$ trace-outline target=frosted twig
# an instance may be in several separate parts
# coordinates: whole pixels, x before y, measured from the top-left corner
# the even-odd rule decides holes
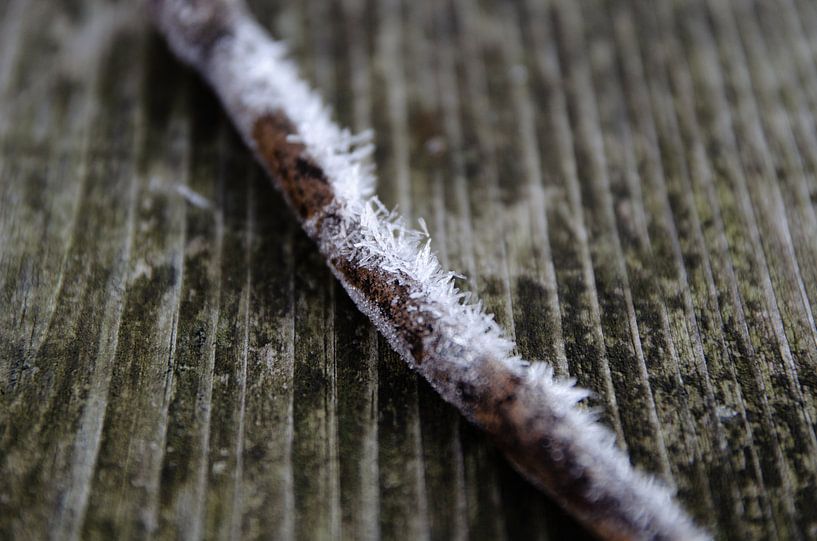
[[[454,286],[454,274],[441,268],[423,233],[406,228],[400,218],[387,211],[374,195],[374,173],[367,159],[372,147],[368,136],[354,136],[334,123],[324,102],[297,73],[296,65],[285,57],[285,48],[256,24],[239,0],[150,0],[153,17],[177,55],[198,69],[216,91],[237,128],[291,206],[309,236],[316,242],[328,265],[359,308],[366,313],[400,356],[468,419],[491,435],[517,469],[592,530],[605,539],[706,539],[674,500],[669,488],[632,468],[626,456],[616,446],[612,434],[576,404],[589,394],[569,381],[554,379],[551,368],[542,363],[532,365],[513,355],[513,347],[489,314]]]

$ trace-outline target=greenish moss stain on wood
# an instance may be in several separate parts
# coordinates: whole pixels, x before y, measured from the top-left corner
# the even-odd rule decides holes
[[[650,378],[659,400],[666,400],[667,405],[661,408],[665,415],[672,415],[676,424],[666,432],[666,438],[678,442],[668,450],[677,453],[675,476],[681,493],[699,499],[702,512],[721,513],[721,519],[741,532],[741,522],[735,518],[735,495],[725,482],[736,474],[720,453],[723,436],[712,391],[712,381],[698,330],[694,322],[693,303],[689,289],[687,272],[676,225],[666,218],[671,212],[671,195],[664,179],[667,172],[660,160],[655,121],[651,116],[646,87],[638,84],[644,70],[637,54],[637,44],[632,34],[633,22],[623,6],[612,10],[625,80],[630,82],[624,93],[631,101],[626,106],[635,123],[651,140],[639,146],[628,136],[623,144],[641,155],[630,157],[631,162],[641,165],[628,175],[640,175],[652,190],[644,190],[645,206],[639,209],[640,202],[636,198],[632,204],[642,216],[655,216],[654,221],[640,224],[640,247],[648,249],[638,257],[640,269],[632,275],[643,276],[644,284],[641,288],[634,287],[634,298],[646,297],[653,303],[660,303],[654,320],[663,332],[651,363],[664,365],[662,377]],[[695,426],[695,419],[710,418],[712,425]],[[648,258],[653,260],[653,273],[646,267]],[[672,388],[684,386],[684,393],[678,393]],[[630,182],[631,186],[640,191],[640,185]],[[657,288],[663,288],[663,302]],[[693,386],[687,382],[701,382]]]
[[[817,109],[816,8],[808,1],[743,2],[631,0],[467,2],[345,0],[296,2],[252,1],[260,20],[283,39],[346,126],[375,128],[381,197],[413,220],[424,217],[445,265],[465,273],[462,285],[479,294],[529,359],[548,362],[597,393],[590,401],[638,465],[671,481],[696,518],[723,539],[810,538],[817,537],[816,330],[817,140],[813,134]],[[81,70],[62,69],[58,52],[100,7],[94,0],[61,3],[1,1],[0,137],[0,538],[125,538],[558,538],[584,536],[575,524],[511,470],[495,449],[407,368],[355,309],[233,132],[207,88],[173,59],[140,20],[119,28]]]
[[[720,159],[716,161],[716,188],[724,206],[727,241],[731,250],[736,250],[731,257],[737,276],[737,286],[745,302],[744,308],[754,358],[751,362],[760,372],[761,381],[766,380],[765,387],[774,420],[764,428],[774,430],[773,437],[779,447],[781,456],[775,472],[768,476],[767,486],[774,499],[779,528],[783,533],[795,527],[797,513],[794,508],[794,500],[808,494],[797,489],[800,479],[806,478],[815,454],[807,449],[813,437],[813,421],[807,421],[800,401],[789,362],[791,351],[782,329],[774,327],[781,321],[775,314],[777,301],[770,298],[770,276],[766,266],[778,263],[774,261],[779,255],[770,255],[767,262],[758,260],[760,244],[753,239],[745,237],[756,227],[752,215],[747,215],[749,200],[737,155],[728,152],[729,134],[720,129]],[[713,96],[713,106],[717,107],[718,96]],[[759,387],[758,393],[763,400],[764,389]],[[693,31],[702,31],[699,24]]]
[[[216,328],[219,311],[219,285],[222,242],[222,228],[218,219],[214,220],[212,207],[188,204],[185,213],[184,259],[180,278],[183,292],[179,303],[179,316],[173,366],[173,380],[170,392],[159,500],[158,537],[175,538],[186,532],[195,535],[202,530],[204,497],[201,489],[208,471],[209,424],[211,413]],[[215,108],[214,100],[205,98],[188,99],[182,95],[189,93],[190,84],[179,80],[182,92],[168,99],[170,104],[184,100],[184,106],[206,111],[192,118],[186,128],[189,132],[190,160],[187,186],[211,204],[217,200],[219,117],[206,112]],[[167,68],[174,69],[173,64],[164,64],[165,69],[156,72],[163,77],[174,78]],[[193,87],[201,97],[201,87]],[[155,85],[161,79],[153,79]]]
[[[131,251],[128,258],[123,311],[119,329],[117,352],[111,367],[106,410],[83,535],[93,537],[101,532],[121,529],[123,537],[138,537],[155,529],[158,515],[160,475],[165,452],[168,406],[173,380],[183,273],[183,253],[185,212],[184,201],[176,195],[175,188],[185,182],[187,148],[186,115],[173,105],[180,86],[172,85],[169,90],[156,85],[151,73],[135,81],[141,90],[127,97],[138,107],[133,123],[136,166],[131,174],[135,192],[134,215],[130,235]],[[151,122],[157,102],[164,104],[163,122]],[[124,51],[144,51],[142,40],[124,44]],[[120,60],[124,70],[128,63]],[[124,86],[119,78],[115,85]]]

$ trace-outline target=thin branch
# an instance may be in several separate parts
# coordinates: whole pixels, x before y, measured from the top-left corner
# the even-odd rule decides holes
[[[355,136],[335,124],[325,103],[298,74],[295,64],[285,57],[285,46],[274,40],[250,17],[242,3],[234,0],[151,0],[152,16],[177,55],[198,69],[214,88],[244,139],[268,172],[350,296],[409,365],[426,378],[442,397],[460,410],[465,417],[491,435],[517,469],[598,535],[607,539],[706,539],[674,500],[670,490],[657,481],[633,469],[609,431],[576,404],[589,395],[571,381],[556,380],[546,364],[532,365],[512,354],[513,344],[480,305],[454,286],[454,274],[441,268],[424,234],[405,227],[401,218],[387,211],[374,195],[374,174],[367,158],[373,149],[368,136]]]

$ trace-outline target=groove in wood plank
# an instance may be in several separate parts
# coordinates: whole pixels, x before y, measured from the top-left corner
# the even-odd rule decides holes
[[[8,76],[22,60],[10,52],[4,62],[7,68],[0,89],[9,92],[1,107],[0,115],[7,124],[0,127],[0,136],[4,150],[0,162],[4,178],[12,179],[0,188],[0,198],[3,202],[0,218],[0,241],[6,248],[0,256],[0,289],[4,294],[3,329],[9,333],[2,341],[5,353],[0,361],[0,373],[6,383],[2,397],[14,387],[21,376],[21,367],[29,365],[49,326],[60,286],[67,255],[64,246],[69,243],[76,219],[78,194],[82,188],[82,155],[87,150],[74,140],[86,141],[88,118],[73,119],[65,112],[73,107],[81,109],[92,99],[86,88],[61,88],[61,76],[53,71],[53,61],[48,41],[41,35],[25,31],[40,13],[35,9],[24,10],[18,5],[8,15],[21,18],[16,24],[5,23],[10,37],[18,37],[19,48],[29,51],[26,60],[32,68],[45,70],[51,75],[42,79],[39,93],[27,92],[23,76]],[[66,144],[59,135],[36,137],[29,134],[37,116],[45,118],[71,142]],[[37,265],[33,251],[41,242],[47,246]],[[53,106],[44,110],[43,102],[54,102]]]
[[[576,12],[577,6],[560,6],[558,17],[559,52],[568,68],[566,73],[568,113],[576,126],[574,150],[576,154],[577,174],[589,180],[580,184],[580,197],[588,230],[589,248],[595,287],[593,293],[598,298],[602,330],[612,381],[618,402],[639,405],[620,416],[631,457],[637,463],[670,479],[669,463],[652,393],[649,386],[648,377],[632,305],[631,291],[624,267],[619,236],[615,229],[606,163],[598,122],[598,114],[590,79],[589,52],[583,37],[580,14]]]
[[[336,536],[338,527],[335,509],[339,495],[332,490],[337,466],[332,446],[336,436],[333,420],[334,397],[332,393],[335,356],[332,332],[333,302],[328,272],[307,238],[299,234],[295,243],[295,299],[294,402],[293,467],[295,488],[296,535],[303,536],[308,534],[324,538]],[[316,335],[310,331],[315,328],[326,329],[326,334]]]
[[[292,538],[295,526],[292,460],[293,408],[294,296],[292,258],[292,237],[293,225],[284,212],[283,203],[260,175],[256,177],[252,206],[256,232],[252,239],[250,268],[252,283],[250,306],[248,381],[246,405],[245,458],[243,485],[241,536],[259,538],[272,533],[279,538]]]
[[[799,127],[797,120],[789,118],[785,108],[787,101],[799,100],[800,89],[797,81],[792,79],[795,75],[790,63],[788,71],[776,67],[785,65],[792,54],[787,54],[785,59],[779,54],[772,58],[770,49],[756,19],[756,14],[745,9],[733,14],[733,18],[740,28],[747,66],[756,97],[756,104],[766,137],[768,147],[768,159],[773,162],[780,187],[775,195],[781,204],[778,208],[790,235],[789,241],[798,276],[798,283],[811,333],[816,332],[813,314],[816,296],[814,289],[817,258],[813,244],[808,241],[817,230],[817,219],[808,194],[806,164],[797,145],[795,132]],[[778,91],[781,87],[788,90],[787,95]],[[800,374],[801,378],[808,374]]]
[[[509,118],[508,131],[513,134],[514,125],[519,126],[511,147],[517,149],[517,159],[522,162],[522,170],[516,174],[528,180],[522,187],[522,201],[529,202],[521,212],[512,212],[510,217],[520,216],[520,224],[509,225],[507,230],[511,233],[508,243],[509,264],[514,283],[513,308],[517,343],[522,356],[532,361],[539,360],[551,363],[557,374],[567,378],[568,370],[561,325],[559,300],[548,230],[548,214],[542,176],[542,159],[539,152],[535,123],[535,107],[529,90],[529,74],[533,66],[526,66],[520,27],[521,16],[507,8],[502,11],[502,25],[499,30],[505,38],[501,42],[506,73],[515,110]],[[498,100],[497,107],[502,107]]]

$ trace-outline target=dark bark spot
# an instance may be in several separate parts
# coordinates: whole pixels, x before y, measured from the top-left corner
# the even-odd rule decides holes
[[[407,345],[413,357],[418,364],[422,364],[426,356],[423,343],[425,337],[432,335],[435,330],[433,316],[421,308],[415,299],[411,299],[409,288],[393,275],[374,269],[359,267],[347,259],[337,258],[332,261],[332,265],[343,274],[349,284],[364,292],[368,300],[378,307],[381,316],[385,318]]]
[[[268,171],[283,192],[301,220],[307,220],[322,212],[333,199],[334,195],[324,172],[306,153],[305,148],[302,144],[288,141],[287,136],[297,133],[294,127],[282,112],[262,116],[254,125],[252,136],[257,145],[258,151]]]

